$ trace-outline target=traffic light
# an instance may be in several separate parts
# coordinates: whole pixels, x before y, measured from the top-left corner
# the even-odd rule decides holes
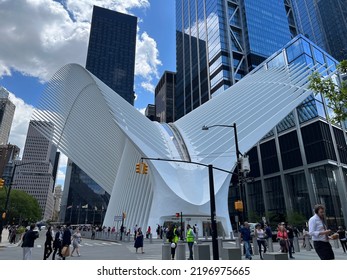
[[[240,200],[234,202],[234,206],[235,210],[239,211],[243,211],[243,202]]]
[[[1,190],[4,186],[5,180],[1,178],[0,179],[0,188]]]
[[[6,217],[6,212],[3,212],[2,215],[2,219],[5,219]]]
[[[145,163],[143,163],[143,173],[141,174],[148,174],[148,165]]]
[[[178,219],[180,217],[180,213],[177,213],[175,214]]]
[[[136,166],[136,173],[141,173],[141,163],[137,163]]]

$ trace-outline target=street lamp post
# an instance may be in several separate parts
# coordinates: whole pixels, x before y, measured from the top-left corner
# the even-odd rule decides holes
[[[213,165],[209,164],[211,165],[208,165],[209,179],[210,200],[211,223],[212,235],[212,239],[213,259],[215,260],[219,260],[219,254],[217,237],[217,232],[216,211],[215,199],[214,188],[213,169]]]
[[[242,156],[241,152],[239,150],[237,132],[237,128],[236,123],[233,123],[233,125],[212,125],[208,126],[204,125],[202,128],[202,130],[209,130],[210,128],[217,127],[224,127],[233,128],[234,130],[234,134],[236,153],[236,162],[237,160],[236,171],[238,184],[239,190],[239,195],[241,203],[243,201],[242,196],[242,180],[240,156]],[[244,214],[244,208],[242,208],[242,219],[240,220],[243,220],[245,215]]]

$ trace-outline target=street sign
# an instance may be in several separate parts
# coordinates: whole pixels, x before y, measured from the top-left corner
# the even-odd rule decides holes
[[[122,216],[114,216],[114,221],[122,221]]]

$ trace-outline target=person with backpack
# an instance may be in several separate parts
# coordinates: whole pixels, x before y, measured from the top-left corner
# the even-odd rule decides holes
[[[178,239],[179,241],[179,236],[178,234],[176,225],[170,225],[168,230],[166,234],[167,241],[171,243],[171,259],[174,260],[175,256],[175,252],[177,245]]]

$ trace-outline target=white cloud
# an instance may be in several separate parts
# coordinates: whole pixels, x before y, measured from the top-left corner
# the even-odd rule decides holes
[[[64,181],[65,179],[65,172],[63,172],[63,171],[59,169],[58,172],[57,177],[57,181]],[[62,185],[61,182],[60,185]]]
[[[68,63],[77,63],[85,65],[93,4],[103,7],[129,14],[132,8],[149,8],[149,0],[67,0],[62,4],[52,0],[1,0],[0,5],[0,76],[10,75],[12,70],[16,70],[26,75],[37,77],[44,81],[48,81],[59,68]],[[136,73],[150,83],[152,77],[157,77],[157,68],[161,63],[158,57],[157,43],[145,32],[140,34],[138,30],[136,57]]]
[[[23,153],[26,137],[30,119],[34,109],[34,107],[25,103],[22,99],[16,97],[14,94],[10,93],[9,98],[14,104],[16,107],[12,125],[9,140],[9,142],[13,144],[18,146],[21,150],[21,154]]]
[[[155,89],[155,87],[152,83],[148,82],[142,82],[141,85],[143,88],[152,93],[154,93]]]
[[[156,87],[151,83],[153,78],[159,78],[158,71],[158,67],[162,64],[159,58],[159,50],[158,52],[156,41],[152,38],[145,32],[141,33],[143,34],[137,36],[136,51],[135,74],[141,77],[146,81],[140,85],[145,89],[154,92],[154,90],[150,90]]]
[[[100,0],[96,1],[84,0],[66,0],[66,8],[73,14],[73,18],[77,21],[90,21],[92,14],[92,8],[94,4],[98,6],[104,7],[113,10],[115,10],[122,13],[131,14],[130,10],[134,8],[147,8],[151,5],[148,0]]]

